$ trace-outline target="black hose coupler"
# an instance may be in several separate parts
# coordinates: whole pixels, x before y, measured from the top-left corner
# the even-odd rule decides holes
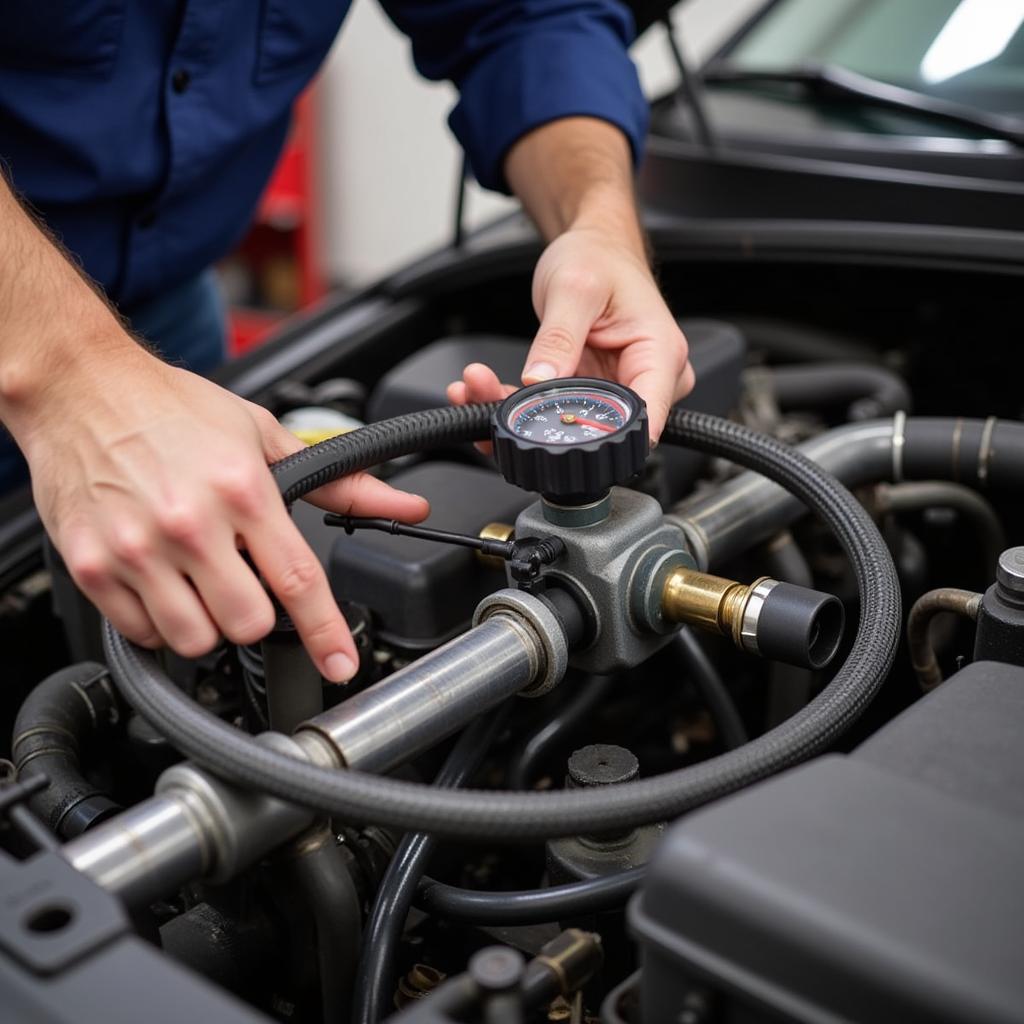
[[[767,658],[803,668],[817,670],[826,667],[837,653],[843,634],[845,615],[842,603],[833,595],[783,582],[777,582],[767,590],[755,620],[755,643],[760,654]]]
[[[737,647],[749,653],[808,669],[821,669],[828,665],[837,652],[842,638],[845,618],[843,604],[834,596],[808,588],[763,577],[748,585],[704,573],[686,566],[675,566],[665,580],[661,600],[661,613],[667,621],[693,626],[730,637]]]

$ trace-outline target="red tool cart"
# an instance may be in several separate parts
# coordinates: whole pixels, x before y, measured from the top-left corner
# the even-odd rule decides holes
[[[298,100],[289,139],[257,210],[251,228],[237,250],[220,263],[221,276],[230,304],[230,341],[232,354],[238,355],[261,343],[284,317],[318,300],[326,290],[324,271],[316,234],[318,218],[314,180],[316,170],[315,91],[308,91]]]

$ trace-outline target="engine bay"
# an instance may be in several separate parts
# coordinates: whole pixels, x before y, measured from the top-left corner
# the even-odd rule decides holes
[[[328,339],[297,363],[243,362],[235,378],[312,446],[273,468],[282,496],[323,564],[359,647],[360,673],[345,687],[324,685],[284,617],[259,646],[221,649],[195,662],[144,653],[100,623],[55,556],[5,563],[0,621],[15,663],[3,700],[1,984],[10,1020],[451,1021],[1011,1021],[1024,1016],[1020,885],[1022,765],[1017,738],[1024,723],[1024,559],[1016,506],[1024,471],[1019,349],[998,317],[1019,278],[974,264],[766,258],[757,268],[656,234],[666,295],[695,316],[681,321],[699,382],[651,453],[639,405],[594,380],[521,391],[501,407],[445,408],[444,387],[474,360],[516,380],[529,337],[527,248],[390,282],[387,313],[343,333],[344,310],[303,328]],[[300,499],[320,483],[360,469],[428,498],[432,514],[421,527],[327,516]]]

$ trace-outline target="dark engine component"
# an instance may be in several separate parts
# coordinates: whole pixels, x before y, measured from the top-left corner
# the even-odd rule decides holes
[[[445,405],[447,384],[460,378],[465,366],[476,361],[490,366],[502,380],[512,383],[519,381],[528,348],[526,339],[480,335],[470,335],[437,340],[400,363],[383,377],[371,395],[368,407],[368,418],[373,421]],[[739,395],[746,345],[742,335],[732,324],[708,319],[693,319],[679,322],[689,343],[689,358],[697,377],[696,387],[686,399],[686,408],[724,416],[734,405]]]
[[[368,425],[309,447],[271,467],[282,497],[328,573],[360,651],[360,675],[350,687],[325,687],[284,614],[261,645],[224,645],[194,662],[141,651],[106,625],[104,652],[16,692],[12,761],[0,761],[0,1019],[242,1022],[532,1024],[542,1020],[615,1024],[889,1021],[997,1022],[1024,1019],[1024,898],[1016,881],[1024,851],[1024,760],[1017,755],[1024,718],[1024,557],[1012,534],[1024,461],[1024,426],[1010,420],[908,417],[907,408],[948,413],[902,383],[901,350],[850,362],[778,367],[772,348],[754,343],[749,367],[741,331],[717,320],[683,322],[700,384],[673,412],[654,452],[633,451],[631,430],[645,426],[641,399],[624,387],[574,377],[523,389],[503,403],[445,408],[445,386],[476,360],[517,381],[527,348],[525,320],[481,324],[451,308],[406,324],[398,348],[409,357],[381,378],[386,355],[357,365],[342,350],[275,393],[284,402],[337,404]],[[327,481],[361,470],[430,500],[429,526],[328,512],[298,500]],[[475,445],[505,425],[518,455],[524,439],[547,465],[508,484]],[[20,624],[26,593],[56,594],[62,578],[43,571],[0,595],[0,616]],[[522,331],[519,340],[478,333],[421,345],[454,325]]]
[[[480,559],[470,550],[424,540],[361,531],[350,537],[339,533],[330,555],[330,576],[334,592],[340,601],[355,601],[367,606],[375,613],[378,638],[405,650],[421,650],[435,647],[466,628],[480,599],[504,584],[504,572]],[[425,496],[431,503],[431,514],[426,522],[457,532],[476,536],[489,522],[512,522],[530,498],[489,470],[451,462],[432,462],[398,473],[388,481],[395,486]]]
[[[1003,552],[999,559],[996,582],[986,591],[979,608],[975,652],[975,659],[992,659],[1024,666],[1024,548],[1018,547]]]
[[[1024,1000],[1020,953],[1024,945],[1024,893],[1018,880],[1024,839],[1024,764],[1017,741],[1024,726],[1024,671],[1014,666],[981,661],[968,667],[892,722],[847,757],[832,755],[759,785],[691,817],[670,831],[652,863],[646,887],[631,906],[631,923],[645,950],[641,995],[644,1023],[675,1019],[696,990],[719,1006],[727,1020],[864,1021],[1020,1021]]]
[[[460,378],[465,365],[481,361],[492,367],[501,380],[518,383],[527,351],[526,339],[473,335],[439,340],[407,358],[382,378],[370,397],[367,416],[373,421],[446,405],[446,385]],[[681,320],[681,325],[689,344],[689,359],[696,373],[697,384],[684,403],[687,409],[722,416],[727,415],[735,406],[739,397],[747,347],[743,335],[731,324],[709,319]],[[695,481],[706,460],[699,452],[663,445],[651,460],[663,473],[660,496],[664,501],[680,494]]]

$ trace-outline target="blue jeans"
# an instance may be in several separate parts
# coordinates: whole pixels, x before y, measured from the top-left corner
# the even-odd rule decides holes
[[[130,321],[132,329],[157,348],[171,364],[185,367],[198,373],[209,374],[226,359],[226,310],[216,285],[214,272],[209,270],[159,297],[122,311]],[[10,437],[0,430],[0,496],[29,480],[27,465]]]

